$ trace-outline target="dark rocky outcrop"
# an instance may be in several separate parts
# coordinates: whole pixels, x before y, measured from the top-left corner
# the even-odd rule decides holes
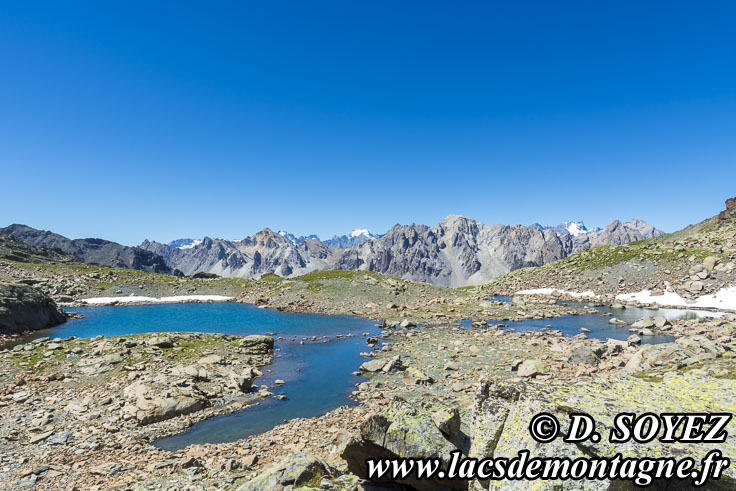
[[[30,245],[11,235],[5,234],[0,234],[0,259],[4,259],[18,262],[42,264],[65,263],[73,261],[73,258],[58,248],[52,248]]]
[[[220,277],[219,275],[212,273],[199,272],[192,275],[192,278],[199,279],[215,279]]]
[[[50,298],[39,291],[27,285],[12,283],[0,282],[0,334],[18,333],[29,330],[37,330],[49,327],[65,322],[67,317]]]
[[[0,234],[8,234],[29,245],[57,249],[69,255],[77,261],[100,264],[106,266],[117,268],[124,268],[166,274],[177,274],[175,270],[167,265],[162,257],[150,251],[135,247],[130,247],[106,240],[93,238],[79,239],[72,240],[58,234],[47,231],[34,229],[25,225],[14,224],[0,230]]]

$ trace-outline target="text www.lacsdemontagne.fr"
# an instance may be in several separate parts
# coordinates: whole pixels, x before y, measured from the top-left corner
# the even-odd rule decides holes
[[[696,487],[702,486],[710,479],[718,479],[730,462],[717,450],[710,451],[699,463],[690,457],[677,459],[671,457],[659,458],[648,457],[634,458],[624,458],[620,453],[610,458],[530,458],[529,450],[521,450],[515,458],[491,458],[485,459],[463,458],[460,451],[451,452],[449,466],[443,470],[441,460],[437,458],[421,459],[366,459],[368,478],[372,480],[383,480],[388,479],[402,481],[409,479],[470,480],[579,480],[583,479],[600,480],[628,480],[639,486],[647,486],[655,480],[666,479],[689,480]]]

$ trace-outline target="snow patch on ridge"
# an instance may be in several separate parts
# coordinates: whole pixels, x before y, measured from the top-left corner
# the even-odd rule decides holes
[[[637,301],[643,303],[651,303],[666,306],[678,306],[721,309],[730,310],[736,310],[736,286],[724,288],[715,293],[701,296],[694,300],[687,300],[675,292],[667,291],[662,295],[652,295],[652,290],[644,290],[639,292],[616,295],[616,299],[626,301]]]
[[[138,296],[132,295],[125,297],[99,297],[84,299],[80,302],[90,305],[106,305],[117,304],[148,303],[152,304],[169,303],[198,302],[221,302],[233,300],[233,297],[217,295],[184,295],[180,296],[156,297]]]
[[[557,289],[549,288],[540,288],[538,289],[532,289],[517,291],[516,294],[521,295],[549,295],[554,293],[563,294],[573,297],[577,297],[596,298],[597,296],[593,291],[579,292],[575,292]]]

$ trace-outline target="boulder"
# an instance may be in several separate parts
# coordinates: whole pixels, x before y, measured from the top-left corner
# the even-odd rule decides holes
[[[650,318],[644,318],[633,323],[631,327],[635,329],[650,328],[654,326],[654,321]]]
[[[250,354],[267,354],[273,350],[274,345],[274,341],[273,337],[264,335],[248,335],[241,340],[241,347],[245,348]]]
[[[434,379],[415,367],[409,367],[404,374],[403,380],[406,384],[417,385],[426,385],[434,383]]]
[[[301,452],[295,452],[277,464],[267,469],[258,476],[237,488],[237,491],[256,491],[293,489],[305,487],[316,488],[321,477],[330,475],[326,464],[314,456]]]
[[[382,369],[383,372],[386,373],[401,371],[406,370],[406,367],[399,355],[393,357],[386,363]]]
[[[399,325],[401,328],[416,327],[416,324],[413,322],[407,319],[403,319]]]
[[[606,352],[610,355],[615,355],[621,353],[629,346],[627,341],[616,340],[614,339],[608,338],[605,344]]]
[[[422,459],[439,458],[443,469],[448,469],[452,451],[461,451],[458,446],[447,438],[438,428],[429,411],[399,398],[395,398],[388,410],[380,414],[373,414],[367,418],[361,426],[360,436],[349,441],[342,453],[342,458],[346,461],[349,471],[363,479],[368,479],[366,460],[370,458],[379,459],[411,458]],[[439,489],[467,489],[467,482],[460,481],[427,479],[417,480],[415,476],[409,476],[406,480],[392,481],[386,476],[383,481],[403,484],[420,491],[429,491]]]
[[[377,372],[384,368],[386,364],[386,360],[374,359],[364,363],[360,366],[360,370],[368,372]]]
[[[701,281],[691,281],[686,284],[685,288],[689,291],[695,293],[702,291],[704,288],[704,283]]]
[[[720,259],[716,256],[709,256],[704,259],[702,264],[704,268],[710,271],[712,271],[713,270]]]
[[[174,342],[172,338],[167,336],[161,336],[159,337],[153,337],[147,341],[148,345],[164,349],[165,348],[174,348]]]
[[[46,443],[54,445],[62,445],[70,442],[74,440],[73,436],[71,432],[60,432],[50,436],[46,439]]]
[[[548,369],[541,360],[526,360],[518,366],[517,372],[519,376],[524,377],[533,377],[542,374],[547,373]]]
[[[247,367],[239,372],[230,372],[228,379],[228,386],[236,389],[242,392],[250,392],[252,389],[254,380],[262,374],[260,372],[250,367]]]
[[[195,381],[208,381],[213,376],[210,372],[204,368],[196,365],[177,365],[172,368],[171,371],[172,374],[179,377],[185,377],[191,379]]]
[[[41,292],[27,285],[14,283],[0,282],[0,334],[17,333],[25,331],[42,329],[62,323],[67,320],[66,315],[61,311],[53,300]]]
[[[459,433],[461,425],[461,420],[459,412],[457,408],[450,408],[446,409],[442,409],[437,411],[432,414],[432,420],[439,430],[445,435],[452,439],[454,439]]]
[[[665,318],[666,317],[658,316],[653,319],[654,324],[657,328],[661,329],[666,326],[670,325],[670,321]]]
[[[166,420],[182,415],[189,414],[204,409],[209,404],[206,396],[193,388],[184,388],[176,387],[171,390],[163,390],[147,385],[142,382],[135,382],[124,389],[123,394],[130,402],[123,407],[124,416],[136,419],[139,424],[144,425]]]
[[[638,335],[634,334],[632,334],[627,338],[627,342],[628,346],[636,346],[641,345],[641,339]]]
[[[568,359],[568,363],[579,364],[583,364],[594,365],[598,364],[600,360],[598,356],[596,356],[591,348],[583,346],[573,350]]]
[[[137,401],[135,408],[135,416],[140,425],[144,425],[166,420],[182,415],[189,414],[204,409],[207,405],[207,398],[201,395],[179,393],[166,397],[158,397],[151,399],[145,399]]]
[[[632,356],[628,360],[624,368],[627,373],[632,374],[640,371],[643,369],[642,365],[646,351],[644,350],[639,350]]]
[[[509,411],[509,405],[519,397],[519,391],[512,385],[505,383],[485,380],[481,384],[481,388],[477,397],[477,404],[473,416],[471,428],[471,438],[470,457],[478,459],[492,458],[499,440],[502,434]],[[487,485],[481,487],[487,488]]]

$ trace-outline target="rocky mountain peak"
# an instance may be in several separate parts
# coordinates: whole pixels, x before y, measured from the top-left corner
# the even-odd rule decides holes
[[[287,243],[286,239],[282,236],[274,232],[269,228],[264,228],[248,239],[254,240],[259,246],[271,249],[282,246],[286,245]]]
[[[719,214],[719,220],[724,221],[730,221],[736,219],[736,197],[732,198],[726,199],[726,209]]]
[[[451,226],[454,224],[473,222],[475,222],[475,220],[463,215],[457,214],[449,214],[439,223],[446,226]]]

